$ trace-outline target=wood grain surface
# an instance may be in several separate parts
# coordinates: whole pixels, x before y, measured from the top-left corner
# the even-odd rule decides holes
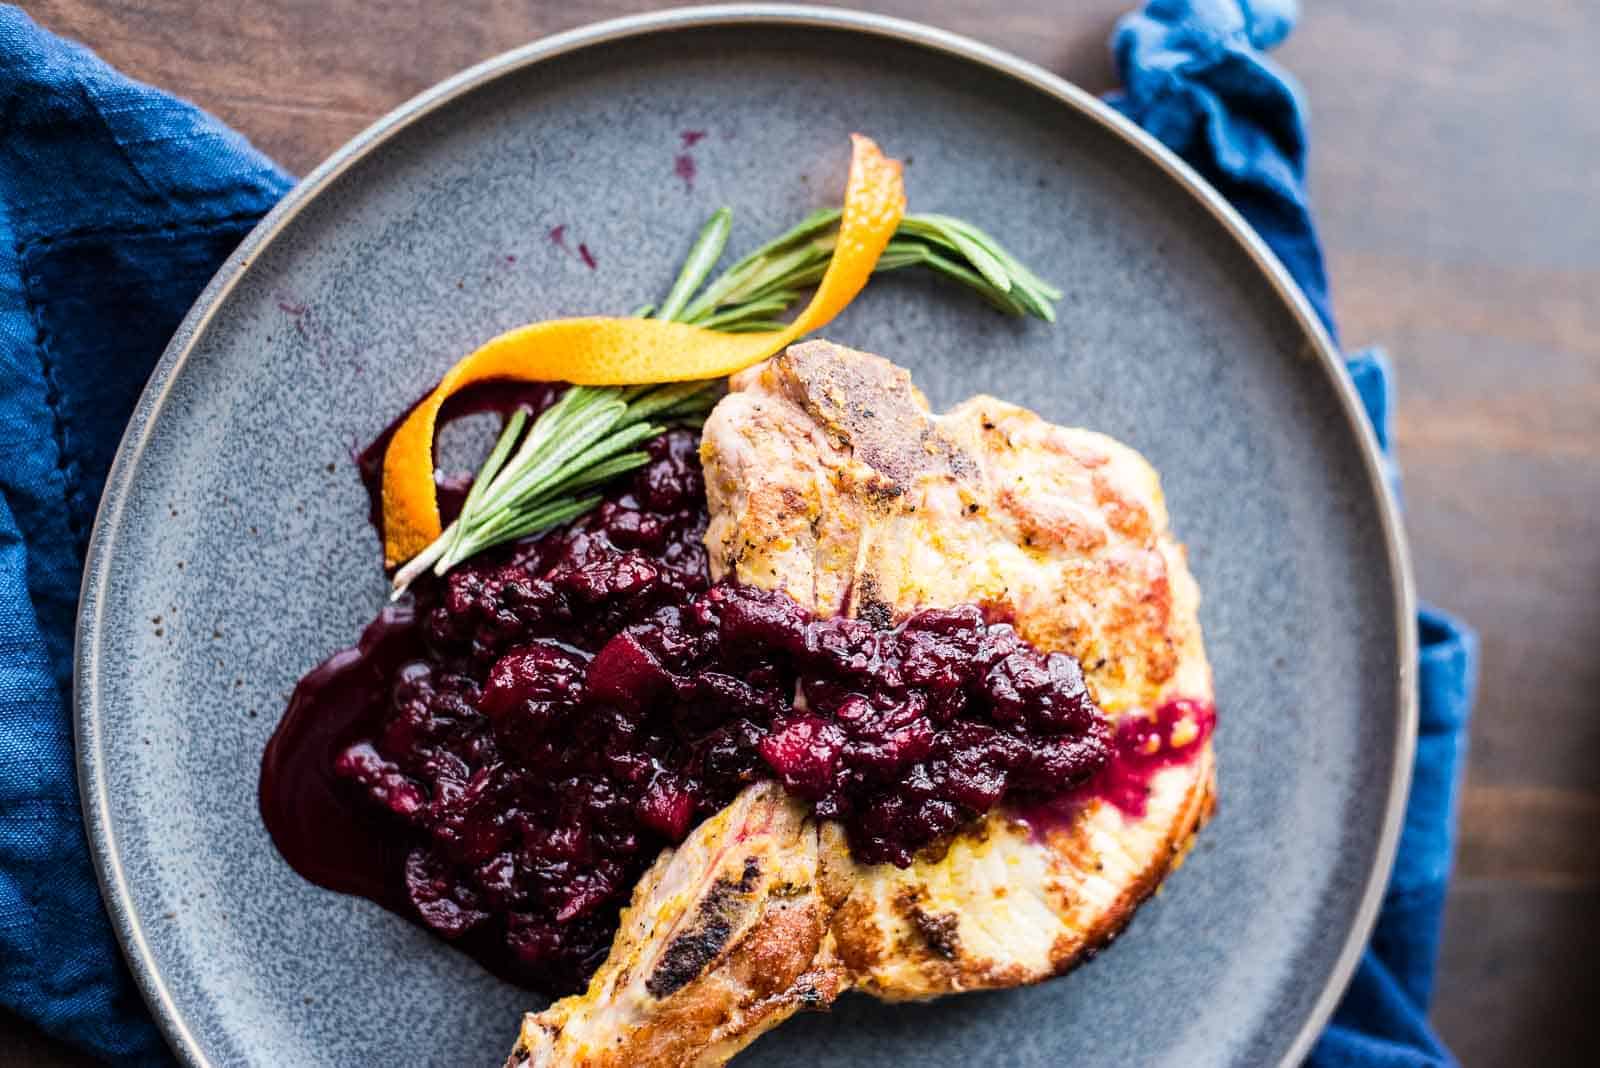
[[[1600,219],[1600,5],[1584,0],[1319,0],[1277,58],[1304,83],[1313,111],[1313,194],[1330,257],[1336,308],[1347,346],[1382,343],[1393,360],[1400,390],[1396,430],[1418,586],[1424,599],[1465,615],[1482,632],[1482,680],[1461,817],[1461,850],[1447,914],[1434,1021],[1466,1065],[1591,1064],[1600,1035],[1600,774]],[[192,99],[239,128],[292,171],[303,173],[385,111],[462,67],[550,32],[659,5],[618,0],[566,0],[562,3],[270,0],[241,5],[185,0],[43,0],[26,6],[45,27],[83,41],[127,73]],[[1104,43],[1115,19],[1133,0],[887,1],[861,5],[973,35],[1101,92],[1115,80]],[[75,1065],[90,1063],[11,1018],[0,1018],[0,1064]]]

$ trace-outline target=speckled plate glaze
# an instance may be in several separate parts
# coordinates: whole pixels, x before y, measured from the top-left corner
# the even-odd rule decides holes
[[[1161,469],[1175,527],[1192,552],[1219,698],[1220,811],[1190,859],[1111,950],[1069,977],[1036,988],[893,1007],[850,996],[830,1015],[796,1019],[755,1044],[741,1065],[1258,1065],[1299,1060],[1332,1008],[1369,929],[1393,851],[1413,744],[1411,598],[1403,548],[1372,440],[1333,350],[1284,273],[1232,212],[1173,157],[1085,94],[1040,69],[941,31],[843,11],[726,8],[658,14],[580,30],[494,59],[413,100],[351,143],[292,192],[229,260],[179,331],[140,402],[105,493],[86,571],[77,653],[77,741],[86,818],[111,914],[144,992],[179,1056],[193,1065],[498,1065],[531,999],[375,905],[307,885],[279,859],[256,814],[259,754],[297,677],[358,634],[386,592],[350,454],[482,339],[527,320],[594,311],[620,313],[661,295],[701,219],[721,203],[736,208],[735,248],[744,248],[841,194],[848,131],[868,130],[906,163],[911,204],[977,219],[1067,291],[1057,326],[1007,320],[928,278],[883,278],[826,334],[906,363],[937,406],[985,390],[1130,441]]]

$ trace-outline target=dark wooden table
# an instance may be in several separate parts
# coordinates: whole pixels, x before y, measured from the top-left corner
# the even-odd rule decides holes
[[[1466,615],[1483,634],[1483,672],[1434,1019],[1466,1064],[1593,1064],[1600,1024],[1600,618],[1600,63],[1600,5],[1581,0],[1321,0],[1277,57],[1304,82],[1314,113],[1313,191],[1331,261],[1336,309],[1348,344],[1384,343],[1397,367],[1400,396],[1397,432],[1419,590],[1425,599]],[[260,0],[247,6],[188,0],[44,0],[27,5],[46,27],[86,42],[123,71],[192,99],[235,125],[291,170],[303,173],[364,126],[419,90],[480,59],[557,30],[658,5],[626,0],[572,0],[552,5],[474,0],[328,4],[323,0]],[[1008,49],[1098,92],[1114,84],[1105,42],[1114,20],[1134,0],[878,1],[862,5],[936,24]],[[16,1021],[0,1017],[0,1064],[74,1065],[88,1063]]]

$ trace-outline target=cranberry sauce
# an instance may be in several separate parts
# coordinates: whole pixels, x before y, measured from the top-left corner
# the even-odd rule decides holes
[[[548,678],[530,684],[555,693],[566,682],[561,665],[582,665],[608,635],[631,591],[638,602],[683,600],[708,584],[703,538],[706,516],[694,435],[677,430],[649,444],[650,464],[610,488],[602,506],[578,523],[485,555],[441,582],[428,578],[370,625],[355,648],[340,652],[302,679],[263,757],[260,803],[264,822],[284,858],[307,879],[336,890],[364,895],[446,937],[501,976],[553,995],[577,990],[603,958],[628,890],[666,839],[637,829],[631,808],[608,779],[572,772],[577,756],[540,778],[518,770],[480,702],[500,652],[542,637],[529,651],[555,651]],[[381,441],[360,458],[375,498]],[[609,732],[598,721],[587,738],[574,737],[575,753]],[[453,413],[498,408],[492,393]],[[542,408],[554,397],[517,394],[516,399]],[[584,710],[572,707],[573,726],[584,723]],[[504,671],[530,660],[508,660]]]
[[[357,646],[337,653],[301,679],[263,756],[259,800],[263,820],[284,860],[309,880],[338,891],[369,897],[391,908],[404,909],[406,901],[398,878],[407,851],[405,841],[382,811],[360,803],[334,771],[335,761],[352,739],[375,731],[389,712],[390,680],[406,666],[424,655],[413,601],[388,606],[365,630]]]
[[[816,619],[785,594],[709,580],[703,537],[708,519],[695,435],[678,429],[649,444],[650,463],[609,487],[599,508],[572,524],[478,557],[384,611],[355,648],[338,654],[303,678],[263,758],[260,811],[281,853],[303,876],[328,887],[369,897],[450,939],[500,974],[551,995],[577,990],[603,959],[631,889],[655,856],[755,780],[774,779],[845,828],[860,860],[904,865],[1001,801],[1034,806],[1124,781],[1187,747],[1159,717],[1149,737],[1114,732],[1095,705],[1074,658],[1037,651],[973,606],[920,613],[894,628],[846,618]]]
[[[1178,697],[1160,705],[1152,715],[1125,717],[1117,726],[1111,758],[1097,774],[1077,787],[1060,792],[1052,798],[1018,806],[1018,816],[1038,830],[1070,822],[1085,802],[1096,798],[1111,803],[1130,819],[1144,818],[1153,777],[1163,769],[1188,763],[1199,754],[1215,728],[1216,710],[1210,701]]]

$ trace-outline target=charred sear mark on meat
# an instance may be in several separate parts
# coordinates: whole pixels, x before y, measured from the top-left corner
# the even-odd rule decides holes
[[[754,856],[746,858],[740,880],[718,878],[699,905],[689,930],[675,937],[667,947],[645,985],[648,992],[658,999],[669,997],[699,976],[725,949],[742,913],[759,905],[751,896],[762,874],[759,862]]]
[[[870,572],[863,572],[857,579],[854,591],[855,599],[854,609],[857,617],[879,628],[887,628],[894,623],[894,607],[883,596],[875,576]]]
[[[946,960],[955,960],[960,956],[959,916],[953,913],[931,913],[914,906],[908,914],[912,924],[934,954]]]
[[[821,1011],[825,1009],[832,1003],[833,995],[817,989],[815,985],[803,979],[795,988],[794,996],[801,1010],[810,1012]]]
[[[893,907],[906,921],[906,925],[935,956],[948,961],[957,960],[961,955],[961,944],[959,936],[960,917],[957,913],[936,911],[927,907],[927,892],[925,887],[919,885],[901,886],[894,896]]]

